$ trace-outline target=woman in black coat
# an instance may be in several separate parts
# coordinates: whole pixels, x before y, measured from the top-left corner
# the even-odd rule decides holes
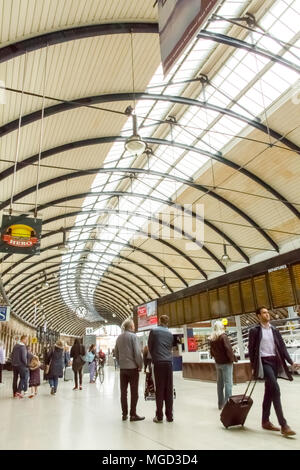
[[[56,343],[53,349],[48,356],[47,361],[47,365],[50,365],[48,374],[47,375],[51,389],[50,394],[55,395],[57,390],[58,384],[58,378],[63,378],[64,356],[64,346],[63,342],[59,340]]]
[[[85,362],[85,361],[80,357],[85,355],[85,350],[84,346],[80,344],[80,342],[78,338],[77,337],[71,349],[70,355],[73,360],[72,367],[74,374],[75,384],[75,388],[74,386],[73,390],[78,390],[78,374],[79,376],[79,389],[82,390],[82,369]]]

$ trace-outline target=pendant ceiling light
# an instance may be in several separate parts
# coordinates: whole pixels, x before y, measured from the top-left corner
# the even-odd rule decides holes
[[[145,151],[146,147],[146,143],[145,143],[137,132],[137,118],[134,112],[134,110],[131,115],[132,115],[133,125],[133,135],[128,138],[125,143],[125,149],[129,152],[136,155],[140,155]]]
[[[127,139],[125,143],[125,149],[129,152],[136,155],[140,155],[144,152],[146,148],[146,144],[139,135],[137,131],[137,117],[135,111],[135,98],[134,97],[133,103],[133,109],[130,105],[125,112],[126,113],[132,116],[133,132],[132,136]],[[133,98],[135,95],[135,87],[134,66],[133,55],[134,57],[133,50],[133,37],[132,32],[130,37],[131,43],[131,66],[132,78]]]
[[[231,259],[227,253],[227,251],[226,244],[223,245],[224,248],[224,252],[221,258],[221,260],[224,264],[226,266],[230,261],[231,263]]]
[[[66,241],[66,231],[62,228],[63,235],[63,239],[62,243],[58,246],[58,249],[63,253],[67,253],[69,251],[69,247]]]
[[[45,270],[44,275],[44,280],[41,285],[42,289],[46,290],[46,288],[47,290],[50,286],[47,280],[47,274]]]

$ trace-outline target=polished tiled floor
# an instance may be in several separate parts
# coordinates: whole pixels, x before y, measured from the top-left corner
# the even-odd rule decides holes
[[[57,396],[51,396],[49,386],[45,383],[39,387],[39,395],[32,399],[13,399],[11,389],[12,373],[4,371],[4,384],[0,385],[0,449],[128,449],[182,450],[193,449],[277,449],[300,450],[300,376],[292,382],[280,380],[283,406],[288,423],[298,434],[292,438],[285,438],[276,432],[265,431],[260,428],[261,406],[264,387],[263,383],[258,383],[253,394],[254,404],[250,412],[244,429],[238,427],[225,430],[219,419],[219,412],[216,405],[216,385],[212,383],[183,380],[179,371],[174,374],[177,397],[174,403],[174,423],[156,424],[152,422],[155,403],[143,401],[144,373],[140,376],[140,399],[138,405],[138,414],[147,416],[144,422],[122,422],[119,399],[119,372],[110,367],[105,367],[106,374],[104,384],[88,384],[88,375],[84,375],[84,387],[82,391],[73,391],[71,382],[60,381]],[[233,389],[234,394],[243,393],[245,385],[236,385]],[[277,425],[273,410],[271,420]]]

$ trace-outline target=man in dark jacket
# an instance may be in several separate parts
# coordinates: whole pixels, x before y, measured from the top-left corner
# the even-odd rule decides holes
[[[168,323],[169,319],[167,315],[162,315],[159,320],[159,326],[149,332],[148,347],[154,366],[154,374],[156,394],[156,415],[153,421],[157,423],[163,423],[163,404],[165,401],[165,412],[168,423],[173,421],[173,359],[172,355],[173,337],[172,333],[168,329]]]
[[[26,383],[28,376],[28,369],[27,350],[26,346],[28,341],[28,337],[26,335],[22,335],[19,342],[14,346],[12,353],[13,382],[13,396],[16,398],[23,398],[21,391],[27,390]],[[20,379],[18,385],[18,378],[20,374]]]
[[[288,426],[283,414],[280,396],[280,389],[276,379],[279,377],[289,380],[293,380],[292,376],[288,369],[286,361],[290,363],[293,369],[300,367],[293,362],[289,355],[284,342],[279,332],[270,323],[270,315],[266,307],[260,307],[256,312],[260,325],[256,326],[249,331],[249,356],[253,372],[254,378],[265,378],[265,391],[263,403],[262,426],[265,430],[280,431],[280,428],[274,426],[269,420],[272,401],[274,406],[278,421],[281,427],[281,433],[286,436],[295,435],[295,432]]]
[[[136,409],[138,398],[138,394],[139,372],[141,371],[143,363],[141,349],[137,338],[134,332],[135,330],[135,326],[133,320],[130,318],[125,320],[122,326],[123,332],[117,339],[115,349],[115,355],[120,367],[120,379],[121,397],[122,417],[123,421],[127,420],[128,414],[127,394],[128,384],[130,384],[131,399],[130,416],[130,421],[137,421],[144,420],[146,417],[137,416]]]

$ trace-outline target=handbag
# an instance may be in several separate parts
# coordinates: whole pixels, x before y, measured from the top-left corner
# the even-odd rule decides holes
[[[49,373],[50,368],[52,360],[52,358],[49,364],[45,366],[45,375],[48,375]]]

